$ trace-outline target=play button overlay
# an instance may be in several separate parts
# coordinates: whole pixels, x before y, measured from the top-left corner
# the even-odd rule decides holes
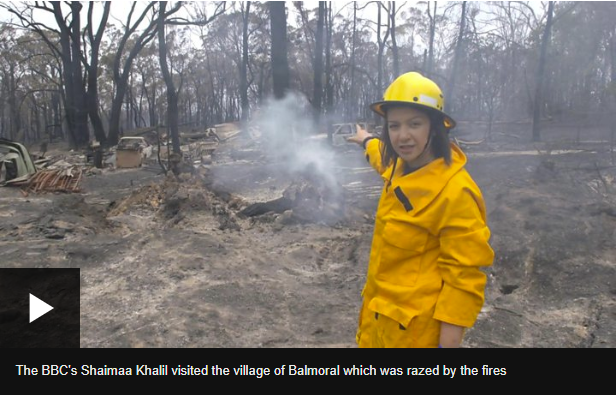
[[[80,270],[75,268],[41,269],[28,269],[0,268],[0,348],[78,348],[80,339]]]
[[[53,307],[31,294],[29,294],[30,306],[30,323],[42,316],[53,309]]]

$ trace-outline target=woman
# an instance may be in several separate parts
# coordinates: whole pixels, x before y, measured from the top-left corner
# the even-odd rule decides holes
[[[384,185],[377,212],[366,283],[362,292],[363,300],[357,335],[358,347],[460,347],[465,329],[473,325],[483,305],[486,276],[479,267],[492,265],[494,254],[488,242],[490,235],[487,225],[485,204],[480,190],[465,169],[466,157],[459,147],[449,142],[448,133],[455,125],[455,121],[443,112],[444,100],[441,90],[434,82],[414,71],[398,77],[386,90],[384,100],[371,105],[371,109],[385,118],[382,136],[376,139],[358,126],[356,134],[347,140],[363,145],[367,161],[383,176]]]

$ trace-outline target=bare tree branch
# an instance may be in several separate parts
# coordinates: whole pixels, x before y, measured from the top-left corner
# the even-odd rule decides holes
[[[181,25],[200,26],[204,26],[210,23],[217,17],[222,14],[226,11],[226,2],[218,2],[213,14],[210,18],[204,15],[204,19],[198,20],[187,20],[189,19],[179,17],[167,19],[166,20],[165,24],[170,25]],[[177,9],[170,10],[165,16],[169,16],[177,12],[181,6],[182,1],[176,4]]]

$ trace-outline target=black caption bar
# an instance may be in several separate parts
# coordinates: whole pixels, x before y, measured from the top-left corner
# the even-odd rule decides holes
[[[611,394],[610,376],[611,366],[600,364],[602,351],[594,350],[397,350],[379,351],[320,349],[271,349],[207,349],[163,350],[100,349],[96,350],[75,350],[60,354],[31,350],[13,351],[2,359],[0,375],[6,387],[16,394],[287,394],[587,394]]]

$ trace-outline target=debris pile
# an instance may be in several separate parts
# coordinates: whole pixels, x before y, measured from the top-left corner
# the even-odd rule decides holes
[[[80,184],[83,174],[83,169],[76,167],[68,167],[70,168],[41,170],[31,177],[22,191],[26,195],[30,193],[51,192],[80,192]]]
[[[170,175],[162,182],[148,185],[134,191],[127,197],[120,201],[111,204],[108,216],[113,217],[136,212],[148,212],[153,213],[156,219],[164,223],[166,227],[172,227],[185,220],[189,220],[200,213],[214,216],[219,224],[219,229],[232,229],[237,231],[241,229],[237,221],[235,213],[244,205],[243,200],[229,193],[213,191],[207,181],[197,175],[186,175],[187,179],[182,180]]]
[[[189,132],[183,132],[179,134],[180,142],[180,149],[182,154],[182,158],[175,159],[195,166],[211,164],[214,151],[218,148],[219,144],[223,140],[218,134],[215,128],[208,128],[203,131],[194,129]],[[173,153],[170,154],[171,148],[166,140],[161,139],[161,143],[160,152],[155,155],[165,162],[173,159]]]
[[[191,163],[196,164],[212,164],[212,155],[218,146],[218,142],[215,140],[206,140],[204,141],[198,141],[194,142],[181,146],[182,154],[183,152],[184,157],[188,158]]]
[[[216,133],[222,141],[226,141],[231,140],[235,138],[239,135],[241,131],[237,123],[226,123],[220,124],[215,125],[215,131]]]

